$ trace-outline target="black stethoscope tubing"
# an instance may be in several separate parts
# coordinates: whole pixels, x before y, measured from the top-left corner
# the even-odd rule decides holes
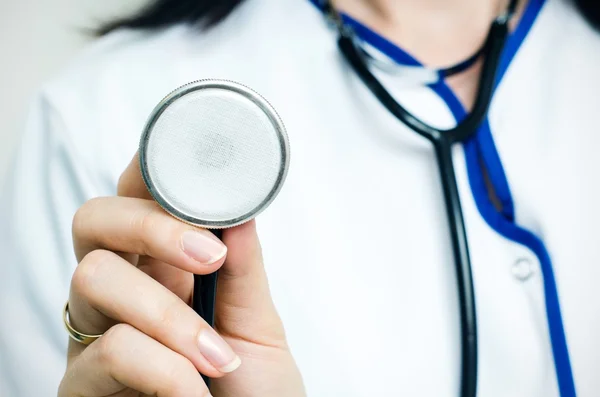
[[[443,78],[463,71],[473,64],[481,55],[485,55],[477,96],[473,111],[454,128],[446,130],[434,128],[413,115],[397,102],[370,71],[363,58],[366,54],[357,48],[352,31],[344,25],[339,15],[327,0],[322,6],[337,26],[339,34],[338,45],[341,52],[363,82],[389,112],[414,131],[429,140],[433,145],[442,183],[445,204],[449,223],[458,288],[461,323],[461,397],[472,397],[476,396],[477,380],[477,332],[475,300],[468,244],[451,151],[453,143],[462,142],[474,135],[480,125],[485,118],[492,96],[501,55],[508,32],[507,24],[515,10],[517,0],[511,0],[507,12],[493,22],[487,38],[482,48],[466,60],[449,68],[438,71],[438,75]],[[217,273],[206,276],[195,275],[192,307],[209,325],[214,326],[217,282]],[[203,375],[206,384],[210,387],[210,379]],[[216,230],[212,232],[220,238],[220,231]]]
[[[369,69],[360,50],[357,46],[352,31],[344,25],[340,16],[327,0],[323,6],[325,11],[338,28],[338,47],[349,64],[363,82],[387,110],[408,127],[431,142],[433,146],[442,184],[444,200],[449,224],[458,289],[461,332],[461,374],[460,397],[475,397],[477,392],[477,368],[478,362],[477,329],[475,297],[469,251],[463,215],[452,157],[452,144],[462,142],[473,136],[486,117],[491,100],[501,57],[508,33],[508,23],[515,11],[517,0],[511,0],[506,12],[493,22],[483,47],[476,55],[481,54],[485,56],[479,80],[479,86],[473,111],[452,129],[442,130],[431,126],[413,115],[395,100]],[[441,74],[447,76],[457,70],[464,70],[464,65],[470,65],[474,60],[473,56],[454,67],[444,70],[449,72]]]

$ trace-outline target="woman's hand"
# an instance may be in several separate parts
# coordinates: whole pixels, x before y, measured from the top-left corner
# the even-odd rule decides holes
[[[300,375],[288,349],[282,324],[271,299],[254,221],[223,232],[223,244],[209,232],[180,222],[163,211],[150,197],[142,181],[136,156],[119,181],[119,196],[91,200],[78,211],[73,222],[74,247],[79,264],[72,279],[69,306],[70,324],[80,332],[87,334],[105,334],[88,347],[70,339],[67,370],[58,392],[58,397],[144,396],[174,397],[187,396],[209,397],[209,392],[198,371],[214,379],[211,388],[214,397],[301,397],[305,395]],[[189,306],[193,285],[193,274],[209,274],[220,268],[216,312],[216,333]]]

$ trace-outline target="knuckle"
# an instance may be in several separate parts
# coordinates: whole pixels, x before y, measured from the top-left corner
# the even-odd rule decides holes
[[[59,384],[57,392],[57,397],[67,397],[73,394],[69,391],[70,387],[70,382],[73,377],[71,373],[70,372],[71,368],[68,366]]]
[[[58,388],[57,397],[60,397],[67,396],[66,391],[66,385],[65,387],[66,381],[66,376],[64,376],[61,380]]]
[[[130,222],[132,230],[140,237],[139,242],[140,246],[139,249],[146,255],[151,255],[151,243],[155,238],[156,233],[157,233],[164,229],[164,224],[162,215],[154,205],[151,206],[135,212],[132,217]]]
[[[132,225],[138,230],[142,233],[150,233],[156,230],[158,226],[158,218],[156,208],[152,205],[137,212],[135,214],[132,219]]]
[[[165,302],[164,306],[159,312],[157,316],[157,321],[156,334],[159,339],[162,339],[172,337],[173,330],[180,326],[185,316],[185,311],[189,308],[184,303],[177,298],[169,298],[169,301]]]
[[[73,376],[67,371],[62,378],[58,387],[57,393],[57,397],[69,397],[75,395],[69,390],[72,388],[71,384]]]
[[[72,224],[72,232],[74,236],[85,235],[86,231],[89,230],[89,220],[92,213],[98,209],[100,205],[106,198],[96,197],[98,198],[93,198],[87,201],[80,207],[78,209],[73,217]]]
[[[167,374],[170,379],[177,381],[178,377],[184,374],[196,374],[197,371],[194,366],[189,360],[182,356],[177,355],[169,369]]]
[[[94,250],[87,254],[82,260],[76,268],[73,275],[71,283],[73,289],[80,294],[85,296],[86,293],[95,282],[98,277],[98,273],[101,268],[106,268],[114,260],[115,254],[109,251],[103,250]]]
[[[134,331],[130,325],[126,324],[117,324],[112,327],[99,339],[94,343],[98,343],[97,348],[97,357],[102,366],[109,368],[114,368],[118,363],[122,352],[127,344],[131,342],[131,338]]]
[[[184,395],[188,395],[190,388],[191,385],[187,382],[182,382],[182,379],[187,380],[199,378],[197,370],[191,362],[183,356],[177,355],[168,366],[167,365],[164,374],[165,380],[163,384],[166,390],[171,391],[175,396]],[[203,389],[199,390],[202,396],[208,396],[208,390],[205,385],[201,385]],[[194,386],[195,391],[199,389]]]

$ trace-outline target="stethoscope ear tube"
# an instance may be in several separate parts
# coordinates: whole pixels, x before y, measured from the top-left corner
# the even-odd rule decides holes
[[[486,40],[483,53],[485,57],[479,81],[479,87],[473,111],[461,122],[451,129],[441,130],[431,126],[413,115],[395,100],[392,96],[371,72],[356,46],[351,33],[346,29],[339,28],[338,46],[343,55],[362,81],[387,110],[415,132],[429,140],[433,145],[440,176],[449,226],[455,269],[459,302],[461,343],[461,373],[460,396],[465,397],[475,397],[477,392],[478,356],[476,310],[475,296],[469,250],[462,209],[452,156],[452,144],[466,140],[474,135],[486,116],[490,104],[496,81],[496,76],[505,42],[508,34],[507,18],[493,22]],[[516,3],[512,0],[511,7]]]
[[[478,92],[473,110],[463,121],[453,128],[446,130],[441,130],[431,126],[414,116],[392,97],[370,70],[357,47],[352,36],[347,34],[340,34],[338,41],[338,46],[341,52],[363,82],[378,99],[386,109],[415,132],[431,141],[440,140],[442,135],[451,142],[461,142],[472,136],[485,118],[491,99],[495,84],[496,76],[502,52],[508,31],[506,24],[494,22],[489,32],[483,52],[485,58],[480,76]]]
[[[455,128],[449,131],[452,142],[463,142],[473,136],[485,118],[487,114],[494,90],[496,82],[497,72],[508,33],[508,26],[504,23],[494,22],[491,27],[486,42],[483,53],[485,56],[479,80],[479,85],[476,100],[472,111],[463,122],[459,123]]]

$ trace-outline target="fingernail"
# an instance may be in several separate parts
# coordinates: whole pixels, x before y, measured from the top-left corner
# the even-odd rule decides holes
[[[203,264],[211,264],[220,259],[225,255],[226,251],[225,245],[213,238],[202,233],[194,231],[187,231],[182,236],[182,246],[185,253],[195,260]]]
[[[212,329],[208,329],[201,332],[198,339],[201,354],[217,369],[223,373],[231,373],[241,365],[241,360],[224,340]]]

